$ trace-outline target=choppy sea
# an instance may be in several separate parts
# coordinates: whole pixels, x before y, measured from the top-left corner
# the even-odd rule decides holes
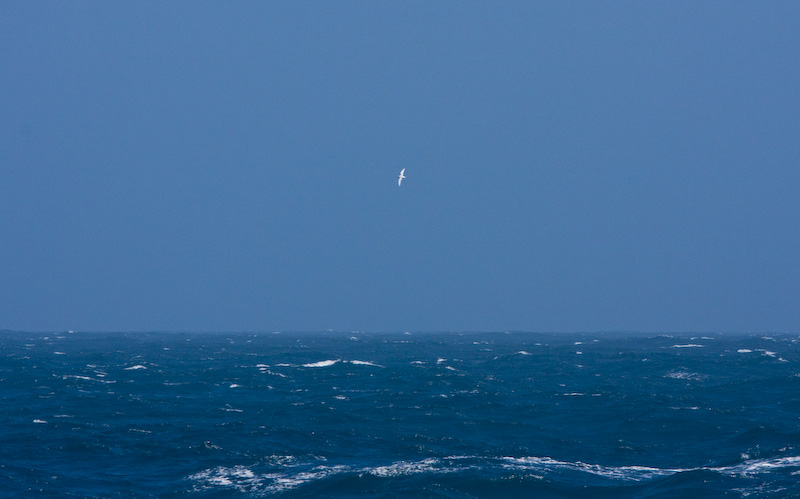
[[[0,497],[234,497],[800,497],[800,339],[799,335],[685,334],[363,333],[38,333],[3,331],[0,342]]]

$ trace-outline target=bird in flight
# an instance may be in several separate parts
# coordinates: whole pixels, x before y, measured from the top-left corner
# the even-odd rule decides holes
[[[404,167],[401,171],[399,176],[398,177],[398,186],[400,186],[403,179],[406,178],[404,174],[405,169]]]

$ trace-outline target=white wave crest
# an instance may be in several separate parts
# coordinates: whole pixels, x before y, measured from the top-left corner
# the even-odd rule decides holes
[[[379,364],[367,361],[356,360],[352,360],[347,362],[356,365],[360,365],[385,368],[384,367],[386,366],[379,365]]]
[[[117,382],[113,380],[107,380],[99,379],[81,375],[63,375],[62,378],[65,379],[75,379],[79,380],[97,382],[99,383],[112,384]]]
[[[523,472],[539,479],[551,473],[562,477],[564,472],[587,473],[614,481],[641,482],[686,472],[707,471],[738,477],[750,477],[779,470],[787,470],[795,474],[800,473],[800,455],[770,459],[750,459],[732,466],[681,468],[663,468],[639,465],[612,466],[556,460],[550,457],[527,456],[523,457],[495,457],[460,455],[449,457],[393,462],[385,465],[358,467],[342,464],[330,466],[313,462],[326,461],[325,457],[316,457],[310,462],[290,456],[275,456],[267,460],[269,469],[262,473],[257,473],[247,466],[219,467],[205,470],[187,477],[195,483],[195,490],[200,491],[215,488],[228,488],[248,494],[265,494],[278,493],[298,488],[303,485],[339,474],[370,475],[381,478],[392,478],[420,474],[444,474],[474,471],[482,473],[488,470],[509,470],[513,472]]]
[[[668,476],[683,472],[710,471],[731,476],[749,477],[756,474],[765,473],[780,469],[793,468],[800,468],[800,456],[782,457],[783,458],[749,460],[733,466],[684,468],[659,468],[635,465],[614,467],[578,462],[567,462],[554,460],[548,457],[525,457],[519,458],[507,457],[501,458],[507,462],[507,466],[518,468],[533,469],[539,472],[544,472],[565,469],[585,472],[613,479],[619,479],[629,481],[643,481],[658,477]]]
[[[704,377],[697,373],[691,372],[684,370],[679,370],[675,371],[671,371],[663,377],[675,379],[690,380],[695,381],[700,380]]]
[[[392,477],[404,475],[423,473],[447,473],[459,471],[457,468],[445,467],[440,466],[441,462],[435,458],[429,458],[419,461],[403,461],[394,463],[390,465],[364,469],[363,471],[370,474],[381,477]]]
[[[206,470],[188,477],[196,482],[196,490],[204,490],[216,487],[230,488],[243,493],[252,494],[263,494],[278,493],[297,488],[303,484],[319,480],[338,473],[349,471],[349,466],[330,466],[319,465],[310,470],[297,473],[270,473],[256,474],[249,468],[244,466],[226,467],[219,467]]]
[[[505,457],[501,459],[507,462],[506,466],[516,469],[529,470],[540,472],[550,472],[561,469],[565,469],[589,473],[607,478],[631,481],[641,481],[657,477],[670,475],[689,470],[680,468],[667,469],[633,465],[633,466],[610,467],[579,462],[568,462],[555,460],[549,457],[525,457],[519,458]]]
[[[303,367],[310,368],[315,368],[328,367],[340,362],[339,358],[334,360],[328,360],[311,363],[303,364]]]
[[[736,476],[747,477],[756,474],[769,472],[778,469],[790,468],[795,467],[800,468],[800,456],[785,457],[772,459],[759,459],[749,460],[734,466],[713,468],[707,468],[721,473]]]

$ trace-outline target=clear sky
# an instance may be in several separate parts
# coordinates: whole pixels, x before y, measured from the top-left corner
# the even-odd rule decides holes
[[[800,331],[800,2],[591,2],[328,2],[5,2],[0,3],[0,328],[35,330],[115,330],[270,331],[275,330]],[[396,185],[401,167],[408,178]]]

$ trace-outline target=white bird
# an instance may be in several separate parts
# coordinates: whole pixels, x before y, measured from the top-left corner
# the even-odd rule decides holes
[[[398,186],[400,186],[403,179],[406,178],[404,175],[405,168],[404,167],[401,171],[399,176],[398,177]]]

